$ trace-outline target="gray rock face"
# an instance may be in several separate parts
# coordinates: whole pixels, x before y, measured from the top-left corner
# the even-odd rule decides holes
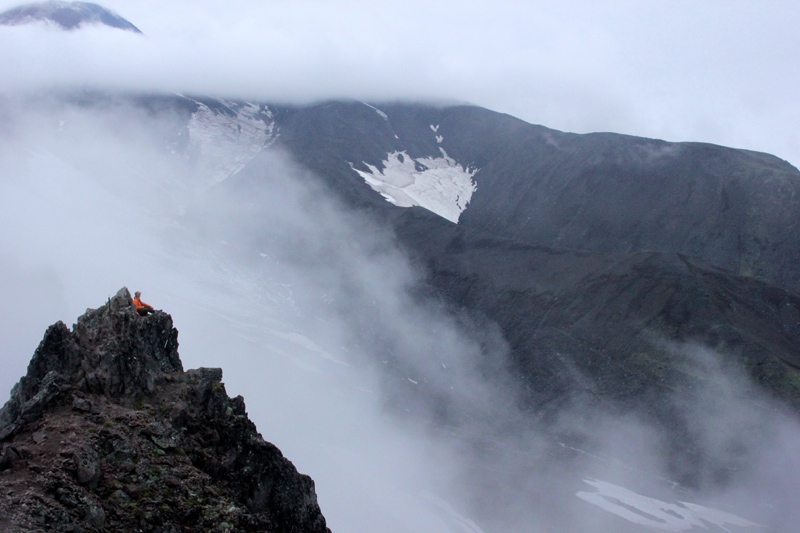
[[[92,394],[101,394],[130,404],[143,394],[152,393],[156,385],[163,383],[166,375],[184,370],[178,355],[177,330],[173,327],[171,317],[161,311],[143,318],[137,315],[129,291],[124,287],[101,308],[88,311],[79,318],[72,333],[62,321],[48,328],[28,367],[28,372],[12,390],[11,398],[0,413],[0,439],[19,429],[20,424],[35,416],[69,383],[69,388]]]
[[[675,454],[671,476],[695,487],[706,471],[733,471],[737,466],[719,465],[714,453],[701,458],[693,441],[700,440],[683,414],[688,391],[708,391],[716,375],[711,367],[686,373],[695,356],[672,348],[701,346],[719,354],[721,363],[742,372],[748,382],[800,412],[800,286],[800,171],[772,155],[699,143],[674,143],[607,133],[580,135],[559,132],[473,106],[438,107],[406,103],[378,105],[383,115],[360,102],[328,102],[277,113],[281,136],[276,142],[347,203],[390,227],[429,282],[420,291],[470,316],[470,320],[498,327],[509,349],[509,367],[517,380],[510,386],[532,420],[554,420],[575,404],[641,416],[669,434],[669,452]],[[472,176],[477,187],[456,225],[420,207],[399,208],[378,195],[356,170],[382,169],[388,153],[403,153],[414,159],[440,157],[442,149],[460,165],[479,170]],[[254,161],[228,184],[254,194],[267,172]],[[437,390],[421,385],[402,395],[424,395],[431,406],[438,402]],[[406,374],[399,360],[395,377],[402,392]],[[488,351],[484,362],[491,368],[496,354]],[[377,334],[367,341],[381,347]],[[359,320],[370,324],[369,310]]]
[[[388,152],[401,151],[414,158],[441,157],[441,149],[463,166],[479,169],[473,177],[478,186],[458,223],[462,227],[504,239],[537,246],[607,253],[663,252],[684,254],[700,265],[721,268],[738,275],[752,277],[795,293],[800,292],[800,234],[796,230],[800,212],[800,171],[773,155],[700,143],[677,143],[609,133],[578,134],[564,133],[474,106],[437,107],[414,104],[379,104],[387,119],[358,102],[330,102],[291,110],[278,120],[282,135],[275,145],[284,147],[350,204],[370,207],[384,213],[398,210],[370,188],[350,166],[363,162],[381,169]]]
[[[13,390],[10,399],[0,412],[0,494],[25,494],[16,500],[0,499],[0,529],[16,531],[71,531],[105,529],[111,531],[204,531],[329,532],[316,500],[313,480],[299,473],[275,446],[264,440],[246,414],[244,399],[227,397],[220,368],[184,371],[177,350],[177,332],[169,315],[160,311],[140,318],[133,308],[130,292],[123,288],[101,308],[85,312],[71,332],[62,322],[49,327],[25,374]]]

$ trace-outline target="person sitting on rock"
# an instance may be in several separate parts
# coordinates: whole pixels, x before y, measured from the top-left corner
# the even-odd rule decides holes
[[[154,308],[150,305],[146,303],[141,300],[141,291],[136,291],[134,296],[133,303],[140,317],[141,316],[145,316],[149,314],[154,312]]]

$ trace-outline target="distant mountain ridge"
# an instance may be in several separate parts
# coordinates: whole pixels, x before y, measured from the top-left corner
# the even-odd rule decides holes
[[[474,106],[439,107],[410,104],[378,105],[385,118],[364,104],[337,102],[297,109],[279,124],[282,134],[278,145],[286,146],[303,163],[335,185],[353,204],[381,204],[381,198],[373,193],[356,171],[369,172],[369,165],[384,170],[388,153],[405,152],[412,158],[441,158],[442,150],[464,169],[473,168],[475,189],[457,222],[467,228],[530,244],[600,252],[637,252],[656,251],[681,253],[703,263],[800,292],[800,174],[795,167],[771,155],[699,143],[675,143],[608,133],[580,135],[560,132]],[[338,156],[321,162],[315,152]]]
[[[278,136],[275,146],[286,150],[348,204],[392,226],[400,243],[424,272],[431,292],[457,309],[499,326],[510,349],[511,371],[516,377],[520,400],[533,417],[553,420],[570,405],[590,405],[645,417],[666,430],[671,474],[687,486],[740,467],[732,460],[701,453],[696,434],[682,407],[699,391],[708,390],[716,377],[712,366],[698,366],[694,347],[718,352],[727,366],[740,369],[756,384],[800,412],[800,202],[800,171],[772,155],[699,143],[674,143],[615,134],[580,135],[560,132],[474,106],[442,107],[408,103],[329,102],[276,111]],[[459,216],[448,218],[422,204],[405,208],[369,180],[397,182],[392,154],[402,154],[415,163],[404,179],[425,173],[427,160],[451,159],[450,169],[470,170],[474,189]],[[228,183],[231,188],[261,179],[256,160]],[[398,369],[398,386],[403,387],[402,369]],[[427,387],[419,384],[415,389],[424,396]]]
[[[26,4],[8,10],[0,14],[0,25],[14,26],[39,22],[51,22],[66,30],[75,30],[86,24],[99,24],[136,33],[142,33],[135,25],[113,12],[97,4],[77,1],[71,2],[56,0],[51,0],[46,2]]]
[[[799,170],[772,155],[700,143],[675,143],[608,133],[581,135],[561,132],[478,107],[344,101],[295,106],[178,95],[84,94],[67,98],[75,105],[108,109],[133,107],[170,123],[156,132],[165,150],[196,165],[187,187],[213,195],[219,190],[241,200],[241,215],[259,221],[258,191],[268,179],[269,150],[285,153],[346,205],[367,215],[375,226],[387,227],[426,279],[417,290],[480,323],[496,325],[508,347],[515,392],[532,419],[548,421],[574,403],[639,415],[665,429],[675,478],[692,486],[709,473],[736,471],[735,461],[696,452],[696,433],[678,405],[692,402],[693,395],[716,386],[714,370],[674,347],[699,347],[720,353],[725,365],[738,369],[757,387],[800,413],[800,180]],[[364,324],[364,345],[373,346],[400,389],[409,383],[401,361],[393,361],[377,327],[372,327],[371,308],[355,318]],[[253,235],[224,235],[229,248],[252,254],[276,234],[266,223]],[[413,384],[413,394],[434,399],[437,392],[423,380]]]

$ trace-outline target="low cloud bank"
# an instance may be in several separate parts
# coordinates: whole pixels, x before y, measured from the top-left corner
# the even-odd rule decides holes
[[[99,306],[122,285],[142,291],[145,301],[172,314],[179,331],[184,367],[222,366],[230,394],[242,394],[260,431],[317,482],[320,502],[332,528],[341,531],[448,531],[458,506],[448,485],[458,465],[429,433],[435,413],[408,391],[421,384],[440,397],[452,382],[462,414],[472,406],[487,401],[493,390],[472,379],[465,354],[478,352],[449,316],[419,304],[409,293],[418,276],[386,232],[344,209],[308,176],[279,155],[267,155],[252,165],[260,183],[251,189],[206,188],[207,182],[193,183],[192,161],[172,151],[157,132],[169,129],[171,117],[155,119],[126,106],[90,107],[6,100],[1,108],[8,120],[0,161],[2,185],[0,237],[5,252],[0,261],[0,292],[9,297],[0,327],[4,347],[0,387],[7,392],[21,375],[47,325],[59,319],[71,324],[87,306]],[[454,508],[443,509],[436,498],[421,498],[422,491],[452,500]],[[433,368],[449,372],[447,381],[434,375]],[[386,411],[398,413],[415,413],[397,419]],[[397,371],[385,373],[382,366],[391,364]]]
[[[769,152],[800,165],[800,138],[794,126],[800,118],[800,108],[792,88],[798,85],[794,53],[800,43],[793,21],[798,19],[798,5],[680,1],[654,4],[612,0],[597,2],[578,0],[525,5],[518,2],[467,3],[456,9],[448,2],[381,2],[366,6],[353,0],[338,3],[241,0],[231,4],[118,0],[105,4],[144,30],[145,36],[95,26],[76,32],[64,32],[45,25],[0,27],[0,91],[74,87],[185,92],[295,103],[334,98],[355,98],[374,101],[430,99],[466,101],[558,129],[577,132],[612,131],[676,141],[702,141]],[[0,10],[20,3],[6,0]]]

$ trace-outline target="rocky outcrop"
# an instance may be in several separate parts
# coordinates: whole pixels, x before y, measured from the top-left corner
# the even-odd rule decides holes
[[[317,503],[313,480],[299,473],[275,446],[265,441],[247,416],[243,397],[229,398],[221,381],[223,370],[202,368],[184,372],[178,353],[177,332],[169,315],[160,311],[144,318],[136,315],[128,289],[122,289],[102,307],[83,314],[71,331],[61,322],[49,327],[28,368],[28,372],[12,390],[11,397],[0,412],[0,530],[16,532],[39,531],[88,531],[219,532],[248,531],[292,533],[329,531]]]

